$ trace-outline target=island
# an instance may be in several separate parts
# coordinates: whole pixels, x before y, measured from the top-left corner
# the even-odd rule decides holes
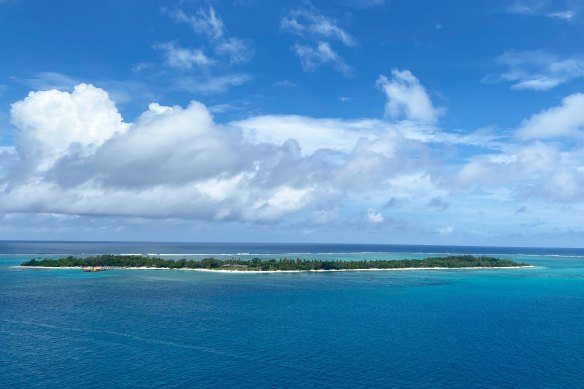
[[[58,259],[32,259],[20,265],[24,267],[43,268],[79,268],[89,272],[113,269],[173,269],[211,271],[264,272],[287,271],[348,271],[371,270],[442,269],[472,269],[532,267],[524,262],[518,263],[511,260],[485,256],[461,255],[438,257],[430,257],[423,259],[378,260],[358,260],[354,261],[332,260],[306,259],[297,258],[265,259],[258,258],[248,259],[235,258],[227,259],[218,259],[211,257],[198,260],[186,259],[174,260],[151,256],[106,254],[102,255],[83,257],[76,257],[70,256]]]

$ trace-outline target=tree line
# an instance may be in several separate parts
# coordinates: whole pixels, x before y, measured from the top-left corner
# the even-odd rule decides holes
[[[528,266],[527,262],[518,263],[511,260],[484,256],[460,255],[441,257],[430,257],[423,259],[377,260],[359,260],[355,261],[304,259],[299,258],[293,259],[284,258],[278,259],[263,259],[259,258],[247,259],[234,258],[228,259],[205,258],[200,260],[186,259],[175,260],[149,256],[119,255],[107,254],[80,258],[71,256],[58,259],[32,259],[21,264],[21,266],[60,267],[110,267],[114,268],[143,267],[177,269],[249,270],[263,271],[284,270],[346,270],[379,269],[422,268],[444,267],[442,268],[501,267]]]

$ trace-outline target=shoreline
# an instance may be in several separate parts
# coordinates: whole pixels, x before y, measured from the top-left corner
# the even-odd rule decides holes
[[[264,271],[258,270],[239,270],[217,269],[195,268],[175,268],[153,267],[103,267],[104,271],[107,270],[167,270],[190,271],[202,272],[223,273],[261,274],[282,273],[296,273],[339,272],[351,272],[374,271],[402,271],[425,270],[486,270],[493,269],[497,270],[504,269],[517,269],[534,268],[537,266],[531,265],[524,266],[513,266],[491,267],[459,267],[455,268],[441,267],[421,267],[399,268],[384,268],[354,269],[337,269],[301,270],[268,270]],[[19,265],[11,267],[22,269],[59,269],[63,270],[68,269],[76,269],[80,270],[84,268],[79,266],[66,267],[32,266],[22,266]]]

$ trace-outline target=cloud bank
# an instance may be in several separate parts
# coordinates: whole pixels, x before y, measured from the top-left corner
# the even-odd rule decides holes
[[[373,228],[416,228],[428,224],[420,215],[436,213],[446,222],[428,226],[425,232],[451,236],[465,232],[465,226],[480,217],[483,223],[495,225],[507,212],[524,218],[550,207],[579,206],[584,202],[584,153],[581,146],[584,100],[580,93],[565,97],[558,105],[532,115],[519,123],[504,144],[480,133],[456,134],[436,126],[442,110],[435,106],[422,83],[408,70],[393,70],[390,77],[381,75],[376,84],[386,97],[386,118],[339,119],[288,115],[258,115],[223,124],[216,122],[209,108],[196,100],[184,107],[152,103],[134,122],[126,122],[106,91],[88,84],[78,84],[71,92],[55,90],[36,91],[11,106],[11,121],[17,130],[16,146],[0,148],[0,211],[10,213],[107,216],[210,221],[230,221],[261,224],[294,220],[304,227],[343,222],[356,226],[366,223]],[[481,216],[485,204],[489,204],[490,214]],[[566,212],[555,212],[548,217],[562,217]]]
[[[117,215],[162,218],[188,218],[206,220],[272,221],[300,211],[311,211],[351,193],[366,192],[393,176],[417,169],[416,163],[408,157],[408,150],[420,148],[396,129],[374,121],[345,121],[338,119],[322,120],[299,117],[258,117],[225,125],[216,124],[207,106],[193,100],[187,107],[168,107],[154,103],[133,123],[126,123],[105,91],[91,85],[79,84],[70,93],[56,90],[32,92],[23,100],[12,104],[11,121],[18,129],[18,140],[12,162],[1,187],[0,200],[2,211],[94,215]],[[338,142],[340,130],[347,138]],[[277,132],[270,135],[267,128],[272,128]],[[304,136],[299,132],[303,127],[306,132]]]

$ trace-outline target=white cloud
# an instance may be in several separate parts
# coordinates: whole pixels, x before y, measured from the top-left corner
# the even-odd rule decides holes
[[[18,147],[0,150],[0,212],[12,212],[152,218],[265,223],[294,221],[296,226],[319,228],[352,219],[372,230],[389,231],[397,222],[417,226],[417,233],[437,234],[466,234],[467,220],[479,219],[499,232],[498,223],[505,214],[514,214],[520,204],[529,208],[529,217],[541,217],[549,207],[584,204],[584,154],[581,149],[563,149],[563,143],[524,142],[518,137],[510,137],[507,143],[471,157],[464,163],[443,150],[468,151],[457,146],[482,139],[448,134],[431,125],[409,121],[322,119],[291,115],[264,115],[224,124],[217,124],[206,106],[194,101],[186,107],[153,104],[132,123],[124,122],[107,92],[88,85],[79,85],[71,92],[49,91],[35,92],[13,105],[12,120],[17,129]],[[430,207],[457,218],[442,225],[422,218]],[[476,204],[489,202],[493,214],[487,214]],[[398,200],[400,206],[391,209],[391,219],[383,213]],[[447,147],[434,148],[436,142],[445,142]],[[560,107],[572,105],[567,98]]]
[[[278,145],[282,145],[288,140],[293,140],[297,142],[303,155],[309,155],[319,150],[326,149],[334,150],[338,152],[348,153],[355,149],[359,141],[372,141],[389,134],[405,141],[422,144],[431,143],[457,145],[472,145],[476,147],[493,148],[500,148],[502,143],[498,141],[498,136],[486,130],[465,134],[447,133],[429,124],[411,121],[389,122],[382,120],[365,118],[349,120],[330,118],[315,118],[297,115],[259,115],[233,122],[229,124],[241,130],[246,140],[254,144],[267,143]]]
[[[458,174],[458,178],[464,185],[473,184],[483,184],[487,186],[494,185],[505,185],[520,182],[530,181],[544,175],[551,173],[554,169],[561,156],[555,147],[539,142],[523,146],[508,147],[504,152],[473,157],[471,161],[462,167]]]
[[[217,94],[222,93],[233,87],[239,86],[249,81],[252,78],[246,74],[226,74],[228,75],[216,76],[210,76],[202,78],[190,77],[182,77],[176,81],[176,88],[188,91],[192,93],[209,94]]]
[[[253,52],[250,42],[236,37],[229,37],[224,24],[222,20],[216,12],[213,6],[209,4],[208,9],[200,8],[194,15],[190,15],[179,9],[170,10],[163,7],[162,12],[177,21],[189,24],[196,33],[206,36],[209,40],[214,52],[218,55],[229,58],[230,64],[239,64],[249,62],[253,56]]]
[[[197,76],[192,76],[184,74],[180,77],[174,79],[174,86],[176,89],[183,90],[198,94],[219,94],[224,92],[233,87],[241,85],[249,81],[251,78],[248,74],[232,73],[214,75],[209,72],[209,67],[219,68],[224,61],[217,60],[210,57],[205,54],[201,48],[193,49],[180,47],[174,42],[166,42],[157,45],[156,47],[164,52],[166,65],[170,67],[184,71],[200,70]],[[243,40],[236,38],[224,38],[222,33],[221,38],[213,42],[215,53],[228,58],[233,63],[243,63],[251,60],[252,52],[248,44]]]
[[[251,212],[255,213],[262,220],[274,220],[285,214],[297,211],[306,207],[311,201],[310,197],[313,195],[313,188],[307,188],[295,189],[284,185],[275,189],[271,195],[263,199],[259,199],[253,204]]]
[[[166,58],[166,62],[168,66],[184,70],[191,70],[194,66],[205,67],[215,64],[215,61],[206,56],[201,49],[191,49],[178,47],[174,42],[168,42],[157,45],[158,48],[164,51]]]
[[[17,160],[17,154],[15,146],[0,146],[0,189],[1,191],[3,186],[2,182],[3,176],[7,174],[11,167]]]
[[[241,108],[230,104],[216,104],[218,105],[210,106],[209,108],[210,112],[215,113],[222,113],[239,110]]]
[[[377,85],[387,96],[387,102],[385,112],[387,117],[394,119],[403,119],[417,121],[425,123],[435,123],[441,111],[434,107],[431,100],[424,87],[414,75],[410,71],[393,69],[391,80],[382,74],[377,81]]]
[[[574,152],[562,151],[557,144],[548,144],[539,141],[525,145],[511,145],[500,153],[476,156],[460,169],[456,177],[460,190],[478,189],[489,192],[495,191],[508,193],[502,198],[512,204],[518,201],[544,201],[548,203],[572,203],[584,200],[584,158],[581,150]]]
[[[584,129],[584,94],[578,93],[565,97],[560,105],[540,112],[523,121],[516,135],[521,139],[546,139],[551,138],[581,135],[580,130]]]
[[[556,0],[552,1],[548,0],[517,0],[510,5],[506,7],[506,12],[513,14],[532,16],[540,16],[570,22],[576,17],[576,8],[571,8],[574,4],[568,1],[560,1]]]
[[[439,227],[436,231],[438,234],[443,235],[451,235],[454,231],[454,227],[452,224],[441,227]]]
[[[357,41],[347,32],[337,25],[335,21],[320,14],[313,6],[309,5],[308,9],[300,10],[294,10],[281,20],[280,26],[282,30],[289,32],[303,39],[305,43],[296,43],[290,48],[300,60],[303,70],[308,71],[312,71],[322,65],[327,64],[331,65],[336,70],[346,75],[350,74],[352,70],[345,62],[338,52],[332,48],[331,41],[336,41],[340,42],[345,46],[355,46]]]
[[[560,168],[548,177],[548,181],[543,185],[533,188],[533,195],[556,201],[568,202],[581,200],[584,196],[584,175],[582,171],[577,171],[572,168]]]
[[[75,85],[79,84],[79,81],[67,75],[55,72],[42,72],[36,74],[30,78],[19,80],[23,84],[35,90],[49,90],[53,89],[62,90],[72,90]]]
[[[547,14],[546,15],[546,16],[562,20],[569,21],[573,20],[576,15],[574,11],[570,10],[566,10],[564,11],[551,12]]]
[[[16,152],[16,150],[14,146],[0,146],[0,155],[4,155],[15,154]]]
[[[277,149],[264,145],[255,146],[243,142],[237,131],[225,129],[215,124],[206,107],[193,101],[187,108],[162,106],[152,103],[134,124],[124,123],[105,92],[89,85],[80,85],[71,93],[55,91],[36,92],[12,106],[12,121],[19,130],[19,143],[16,151],[22,162],[8,179],[9,185],[0,187],[0,207],[4,210],[69,214],[196,218],[208,220],[246,220],[269,221],[311,206],[318,201],[314,184],[293,185],[288,182],[270,182],[271,170],[262,171],[262,155],[267,154],[271,158],[279,153]]]
[[[249,62],[253,56],[253,52],[251,48],[249,43],[241,39],[232,37],[217,43],[215,50],[217,54],[225,56],[229,58],[232,63],[237,63],[237,64]]]
[[[388,179],[387,182],[392,191],[391,190],[392,195],[400,199],[406,199],[422,201],[424,203],[429,203],[433,197],[446,198],[448,195],[448,190],[439,187],[428,172],[424,171],[415,171],[406,173],[398,174]]]
[[[507,66],[508,70],[499,76],[500,80],[512,82],[512,89],[522,90],[527,89],[541,91],[549,90],[561,84],[569,82],[576,79],[584,77],[584,60],[576,58],[561,59],[546,52],[541,50],[536,51],[514,52],[506,52],[497,58],[497,62]]]
[[[131,101],[141,101],[154,99],[155,95],[151,90],[149,86],[139,81],[122,81],[109,79],[91,80],[86,81],[86,82],[108,90],[109,95],[117,104],[127,103]],[[28,78],[16,79],[16,81],[33,89],[42,91],[47,90],[59,90],[72,91],[76,85],[82,84],[76,77],[56,72],[40,72]]]
[[[372,222],[373,223],[380,223],[384,221],[385,219],[384,215],[379,212],[377,212],[374,210],[369,210],[367,217],[368,221]]]
[[[321,39],[328,38],[337,40],[347,46],[354,46],[356,43],[355,39],[347,32],[337,25],[335,21],[320,14],[313,8],[308,10],[295,10],[281,20],[280,26],[284,30],[303,37],[311,37],[317,39]]]
[[[153,63],[145,62],[139,62],[132,67],[132,72],[136,73],[140,73],[154,68],[154,64]]]
[[[224,33],[224,24],[220,17],[216,13],[212,5],[209,5],[208,9],[199,8],[195,15],[189,15],[180,9],[169,10],[163,7],[162,12],[167,15],[180,22],[186,23],[197,33],[206,35],[213,39],[219,39],[223,37]]]
[[[262,115],[230,123],[231,125],[240,129],[247,140],[253,144],[270,143],[276,145],[281,145],[292,139],[299,144],[302,154],[309,155],[326,148],[347,153],[351,152],[362,138],[372,140],[378,137],[383,133],[392,129],[385,123],[380,121],[367,119],[357,120],[325,119],[318,119],[295,115]]]
[[[522,15],[531,15],[536,13],[536,9],[533,7],[518,1],[515,1],[515,2],[506,8],[506,11],[510,13]]]
[[[312,71],[319,67],[320,65],[329,63],[338,71],[344,74],[348,74],[351,72],[351,68],[343,62],[342,58],[333,50],[327,42],[318,42],[315,48],[311,47],[313,46],[296,44],[292,48],[295,54],[299,57],[302,67],[306,71]]]
[[[379,187],[391,188],[390,177],[412,174],[424,168],[418,155],[411,152],[413,145],[396,130],[379,121],[322,119],[288,116],[259,117],[222,126],[215,123],[208,109],[195,101],[187,107],[168,107],[153,103],[133,124],[124,122],[107,93],[90,85],[75,86],[72,93],[53,90],[32,93],[25,99],[13,104],[12,121],[18,130],[18,147],[10,153],[8,170],[3,163],[0,185],[0,210],[10,212],[35,212],[78,215],[115,215],[127,217],[174,218],[268,222],[280,220],[284,216],[304,212],[308,217],[318,210],[334,208],[349,194],[366,193]],[[270,127],[278,132],[270,134]],[[299,142],[306,151],[301,152]]]
[[[253,58],[253,50],[249,41],[229,35],[222,20],[216,12],[212,5],[208,4],[208,8],[200,8],[194,15],[189,15],[181,9],[170,10],[163,7],[162,12],[179,22],[186,23],[197,33],[205,38],[201,47],[196,49],[179,47],[175,42],[161,43],[158,48],[164,51],[166,65],[184,71],[190,71],[197,75],[183,74],[179,77],[171,76],[175,89],[206,95],[223,93],[232,88],[248,82],[251,78],[248,74],[225,70],[230,67],[248,62]],[[213,72],[209,71],[212,66]]]
[[[128,125],[122,122],[121,116],[106,92],[91,85],[80,84],[70,93],[53,90],[38,92],[32,92],[23,100],[13,104],[11,110],[11,122],[20,129],[17,142],[19,156],[26,161],[30,161],[42,170],[46,170],[52,166],[55,161],[67,153],[70,148],[78,148],[84,154],[91,153],[95,147],[99,147],[113,135],[123,133],[128,129]]]

